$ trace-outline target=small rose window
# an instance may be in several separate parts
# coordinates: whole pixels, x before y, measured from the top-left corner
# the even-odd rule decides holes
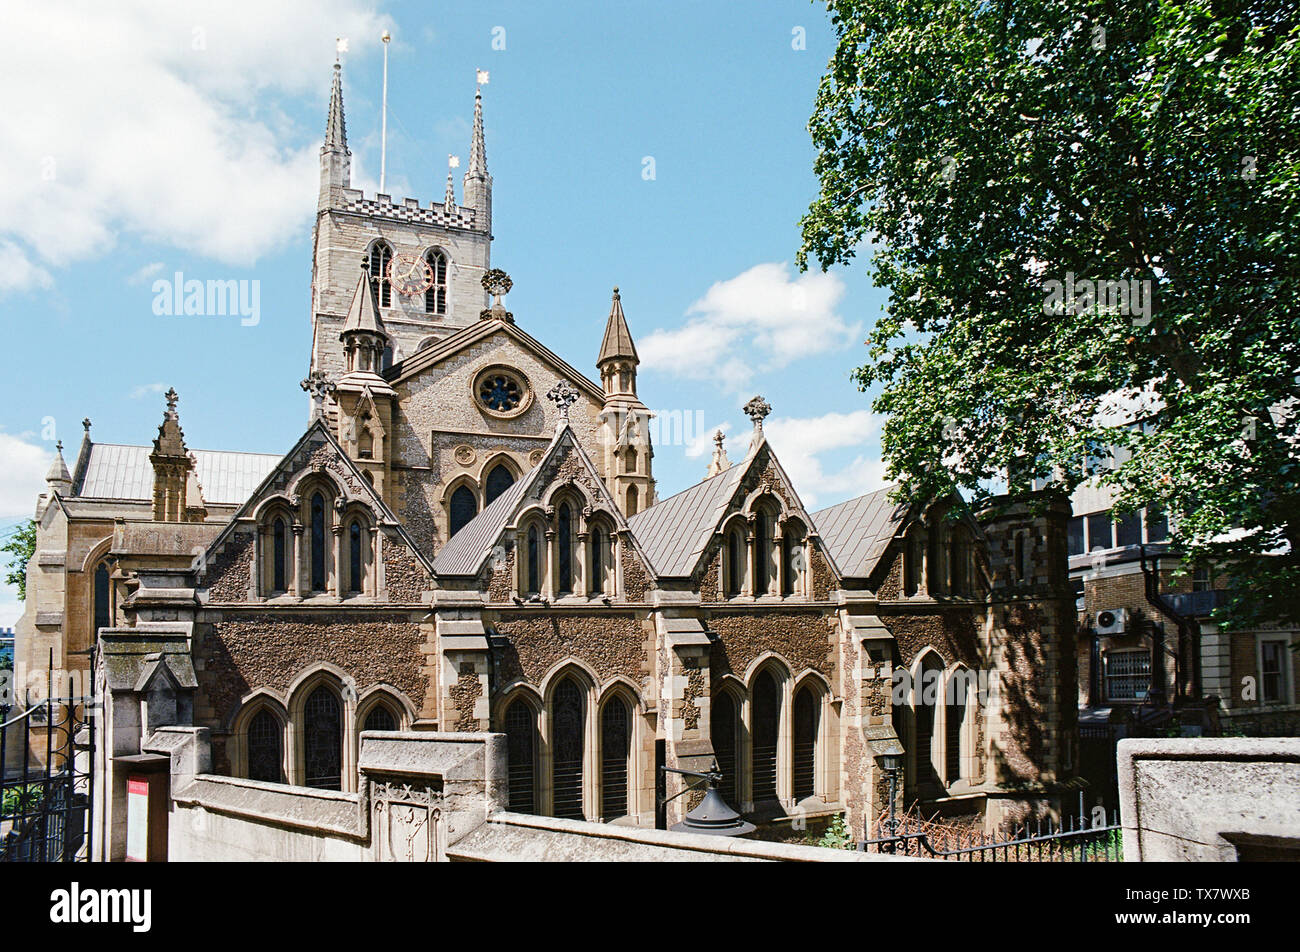
[[[483,412],[497,416],[514,416],[525,411],[531,400],[531,396],[527,382],[523,376],[509,368],[500,366],[494,366],[484,370],[475,378],[474,389],[474,396]]]

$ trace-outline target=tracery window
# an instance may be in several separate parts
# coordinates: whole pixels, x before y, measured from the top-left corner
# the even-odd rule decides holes
[[[609,821],[628,814],[629,763],[631,739],[631,721],[627,704],[619,695],[613,695],[606,702],[602,710],[601,727],[601,754],[602,802],[601,813],[604,820]]]
[[[349,581],[348,590],[352,593],[359,593],[363,591],[364,545],[362,528],[358,521],[352,521],[349,531]]]
[[[426,255],[426,260],[432,273],[433,282],[425,293],[425,307],[428,314],[445,315],[447,311],[447,259],[444,253],[436,249],[431,249]]]
[[[553,700],[552,722],[553,778],[552,782],[554,817],[584,819],[582,778],[583,774],[585,709],[583,693],[572,678],[565,678],[556,688]]]
[[[477,513],[477,500],[473,492],[469,487],[462,485],[455,490],[451,496],[449,508],[449,525],[450,535],[453,536],[474,518]]]
[[[504,729],[507,736],[508,792],[508,805],[512,812],[531,814],[537,812],[535,790],[537,738],[537,723],[533,708],[523,698],[516,698],[506,709]]]
[[[512,377],[503,373],[487,374],[478,384],[479,399],[488,409],[499,412],[507,412],[518,408],[523,398],[523,389],[519,382]]]
[[[489,472],[485,485],[485,505],[489,505],[499,496],[514,483],[514,478],[510,470],[503,464],[498,464]]]
[[[341,786],[341,767],[342,745],[341,714],[338,696],[329,688],[323,685],[314,690],[305,702],[303,731],[305,762],[304,784],[310,787],[339,790]]]
[[[263,708],[250,720],[247,732],[247,773],[250,780],[277,783],[283,780],[283,741],[281,723],[270,711]]]

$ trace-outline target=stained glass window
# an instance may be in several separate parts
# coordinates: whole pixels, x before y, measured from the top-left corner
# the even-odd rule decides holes
[[[497,498],[503,492],[513,484],[514,478],[509,469],[503,464],[498,464],[488,475],[485,486],[485,504],[489,504]]]
[[[274,715],[263,708],[249,722],[247,737],[248,767],[248,779],[259,781],[277,783],[282,781],[282,732],[280,723]]]
[[[514,812],[530,814],[536,812],[535,785],[536,718],[532,709],[523,699],[515,699],[507,709],[505,717],[505,732],[507,736],[508,771],[508,797],[509,809]]]
[[[111,627],[112,623],[111,598],[111,582],[108,568],[106,563],[100,563],[94,571],[94,623],[95,629],[92,633],[92,641],[96,641],[100,628]]]
[[[318,492],[311,500],[311,553],[312,589],[316,591],[324,591],[326,587],[326,552],[325,509],[323,496]]]
[[[582,693],[572,679],[566,678],[557,687],[554,695],[552,719],[553,727],[552,745],[553,749],[553,788],[554,816],[563,818],[584,819],[582,781],[584,745],[584,707]]]
[[[793,795],[797,801],[813,796],[815,787],[814,774],[818,719],[817,695],[812,688],[806,686],[797,693],[794,701],[793,776]]]
[[[304,706],[305,786],[326,789],[341,789],[341,716],[338,698],[328,687],[321,686],[311,693]]]
[[[461,529],[472,520],[477,513],[477,500],[472,490],[465,486],[460,486],[453,493],[450,500],[449,522],[450,534],[454,536]]]
[[[630,717],[627,704],[618,695],[609,698],[603,708],[601,721],[602,779],[602,817],[606,822],[628,814],[628,774],[631,733]]]
[[[519,407],[523,397],[523,390],[518,381],[504,374],[497,373],[484,376],[479,383],[479,399],[488,409],[499,412],[506,412]]]
[[[368,714],[364,722],[363,731],[394,731],[398,729],[397,721],[391,711],[384,704],[377,704]]]
[[[737,727],[736,707],[733,697],[729,692],[723,691],[714,696],[711,717],[711,737],[715,754],[722,777],[718,787],[719,793],[728,804],[732,805],[736,804],[736,749]]]

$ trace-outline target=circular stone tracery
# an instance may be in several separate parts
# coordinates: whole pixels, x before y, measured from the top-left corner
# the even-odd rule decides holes
[[[525,411],[531,403],[532,397],[531,389],[523,375],[508,367],[494,366],[484,370],[476,376],[473,388],[474,398],[481,411],[496,417],[514,417]]]

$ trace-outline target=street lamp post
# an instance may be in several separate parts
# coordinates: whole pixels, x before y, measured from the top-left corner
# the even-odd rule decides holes
[[[894,809],[897,792],[897,777],[903,765],[904,750],[897,742],[891,740],[887,748],[876,755],[876,761],[889,777],[889,795],[887,827],[891,838],[897,835],[897,829]],[[870,839],[868,835],[863,839]]]

